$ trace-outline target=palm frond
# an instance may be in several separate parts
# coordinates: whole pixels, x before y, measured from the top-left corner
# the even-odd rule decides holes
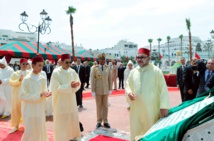
[[[183,39],[183,35],[182,34],[178,37],[181,39]]]
[[[67,11],[66,9],[66,14],[70,14],[68,15],[75,13],[76,12],[76,8],[72,7],[74,6],[70,6],[69,6]]]
[[[160,42],[163,40],[160,38],[158,38],[157,41]]]
[[[170,36],[167,36],[167,39],[168,43],[171,38]]]
[[[153,42],[153,39],[149,38],[151,39],[148,39],[148,42],[151,43]]]
[[[190,30],[191,24],[190,19],[186,19],[186,22],[187,30],[191,31]]]

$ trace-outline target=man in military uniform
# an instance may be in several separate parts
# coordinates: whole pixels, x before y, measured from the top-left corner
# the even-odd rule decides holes
[[[108,114],[108,97],[111,93],[112,89],[112,80],[110,68],[109,66],[105,65],[105,54],[103,53],[99,55],[98,54],[99,64],[100,65],[96,65],[93,70],[92,68],[91,75],[91,87],[93,98],[94,96],[96,101],[97,117],[97,123],[96,127],[98,128],[102,126],[102,124],[100,123],[104,122],[104,127],[109,128],[110,128],[110,124],[108,122],[108,118],[107,120]]]
[[[117,90],[117,80],[118,72],[118,68],[115,61],[113,61],[112,64],[113,64],[112,67],[112,83],[114,83],[114,90]]]

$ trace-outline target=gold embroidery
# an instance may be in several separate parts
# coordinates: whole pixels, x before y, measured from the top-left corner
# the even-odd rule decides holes
[[[102,75],[98,75],[98,67],[97,65],[94,69],[95,77],[97,79],[103,79],[103,76]]]

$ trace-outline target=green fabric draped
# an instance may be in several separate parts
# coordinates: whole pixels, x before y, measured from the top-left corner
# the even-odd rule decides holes
[[[212,103],[206,106],[195,114],[190,117],[179,122],[178,123],[171,126],[168,126],[164,128],[151,133],[152,134],[147,135],[139,140],[140,141],[181,141],[184,135],[188,130],[193,128],[206,122],[212,119],[214,119],[214,103]],[[208,96],[211,97],[214,95],[214,88],[207,92],[206,92],[202,94],[194,99],[189,101],[187,101],[169,110],[169,114],[171,114],[183,109],[204,99]]]

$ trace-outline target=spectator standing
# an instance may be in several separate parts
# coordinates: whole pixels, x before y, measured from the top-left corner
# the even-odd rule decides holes
[[[11,113],[12,97],[11,99],[12,92],[12,88],[9,84],[9,80],[14,71],[9,65],[8,67],[6,60],[4,56],[1,60],[0,58],[0,66],[1,70],[0,75],[0,83],[2,90],[0,93],[0,103],[1,107],[4,107],[2,111],[3,113],[2,117],[1,118],[3,119],[9,117]]]
[[[118,89],[122,88],[123,90],[124,88],[124,76],[125,66],[124,68],[123,63],[120,63],[120,67],[119,65],[118,70],[119,84],[119,88]]]
[[[12,95],[12,108],[11,115],[10,126],[14,128],[8,133],[13,133],[19,129],[19,125],[21,118],[21,100],[19,98],[19,94],[21,91],[21,85],[24,78],[24,77],[30,72],[26,70],[27,68],[28,60],[24,58],[20,59],[20,64],[21,70],[14,72],[13,73],[10,78],[9,81],[10,86],[14,87],[13,88]]]
[[[199,72],[197,66],[198,60],[197,58],[193,58],[191,62],[191,65],[185,68],[184,71],[183,80],[184,78],[184,101],[191,100],[195,98],[196,97],[197,89],[198,91],[199,81]]]
[[[76,69],[75,69],[80,79],[81,85],[80,89],[76,92],[77,107],[78,106],[81,108],[83,108],[82,99],[82,91],[84,90],[85,78],[85,67],[81,64],[81,60],[79,59],[77,59]]]
[[[180,65],[177,69],[177,73],[176,80],[178,89],[179,87],[182,102],[184,102],[184,89],[183,91],[184,87],[184,82],[183,78],[184,70],[186,66],[185,62],[185,58],[183,57],[180,58],[181,67]]]
[[[117,90],[117,80],[118,72],[118,68],[115,61],[113,61],[112,64],[112,88],[113,86],[114,90]]]
[[[124,72],[124,76],[125,84],[127,80],[131,71],[133,70],[133,63],[130,59],[129,62],[128,61],[127,66]],[[130,109],[130,103],[127,99],[128,104],[128,108],[126,109]],[[127,94],[126,95],[127,97]]]
[[[90,84],[89,85],[90,72],[90,68],[91,68],[89,64],[88,65],[88,61],[85,61],[85,79],[86,87],[84,88],[88,88]]]
[[[78,75],[74,70],[70,68],[71,63],[71,59],[70,54],[62,54],[61,57],[61,62],[62,66],[55,70],[52,75],[50,84],[51,88],[51,91],[53,94],[52,98],[53,102],[53,110],[54,136],[54,141],[63,141],[76,140],[81,136],[79,122],[77,105],[76,100],[76,96],[75,92],[79,89],[81,84]]]
[[[91,72],[91,89],[93,97],[95,97],[96,102],[97,118],[97,122],[96,127],[98,128],[102,126],[102,122],[104,123],[103,126],[107,128],[110,128],[110,124],[108,122],[108,97],[111,93],[112,89],[112,80],[111,71],[109,66],[105,65],[105,54],[103,53],[98,55],[99,63],[99,65],[95,66],[94,67]]]
[[[21,89],[22,91],[23,92],[19,93],[19,97],[23,103],[22,112],[22,116],[24,124],[25,129],[21,139],[21,141],[48,141],[48,137],[46,127],[45,106],[45,98],[50,96],[52,92],[48,92],[47,87],[47,79],[40,73],[42,70],[44,63],[44,59],[41,57],[37,56],[32,59],[32,66],[33,70],[25,77],[22,83]]]

